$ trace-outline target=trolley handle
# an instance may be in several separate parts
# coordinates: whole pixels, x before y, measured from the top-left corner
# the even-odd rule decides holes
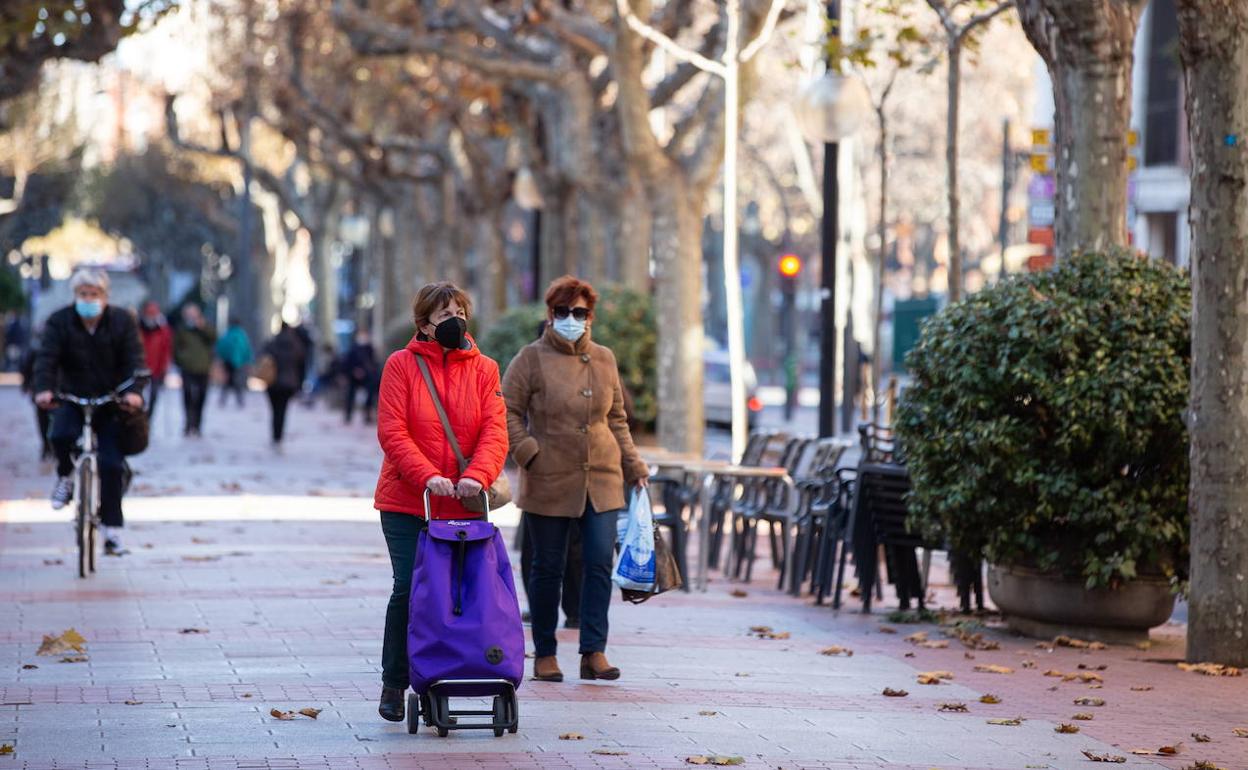
[[[431,490],[426,486],[423,492],[423,501],[426,521],[431,521]],[[480,516],[481,520],[488,521],[490,512],[490,502],[488,488],[483,488],[481,495],[484,505],[484,513]]]

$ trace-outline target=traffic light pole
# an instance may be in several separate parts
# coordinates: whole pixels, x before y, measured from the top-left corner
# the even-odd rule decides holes
[[[821,226],[821,304],[819,386],[820,390],[819,413],[819,436],[824,437],[836,436],[837,333],[836,324],[837,265],[837,240],[839,229],[839,193],[838,176],[839,144],[827,142],[824,146],[823,191],[823,214]],[[828,35],[840,35],[840,15],[839,0],[828,0],[826,7]],[[832,66],[832,47],[828,46],[828,67]]]
[[[784,365],[785,385],[784,417],[787,424],[793,419],[800,383],[798,375],[799,371],[796,340],[797,322],[795,302],[797,277],[782,277],[784,290],[782,314],[785,345]]]

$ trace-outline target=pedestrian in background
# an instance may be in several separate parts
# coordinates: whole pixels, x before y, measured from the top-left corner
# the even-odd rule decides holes
[[[151,376],[149,397],[146,401],[149,418],[153,411],[173,357],[173,333],[156,300],[148,300],[143,305],[139,320],[139,329],[145,353],[145,359]]]
[[[199,306],[192,302],[183,307],[181,324],[174,336],[174,360],[181,372],[185,415],[184,436],[202,436],[202,418],[213,360],[216,337],[215,329],[207,323]]]
[[[405,348],[390,354],[382,373],[377,433],[385,456],[374,498],[392,563],[394,587],[387,607],[382,656],[382,690],[378,712],[390,722],[404,719],[404,695],[409,683],[407,636],[412,575],[418,539],[430,516],[436,519],[477,518],[462,506],[460,499],[477,497],[501,475],[507,454],[506,412],[500,389],[498,364],[482,354],[466,330],[472,307],[467,295],[453,284],[444,282],[426,285],[416,295],[412,308],[417,333]],[[416,357],[424,359],[468,465],[462,474]],[[432,492],[431,511],[425,511],[423,496],[426,489]]]
[[[263,354],[273,359],[275,376],[266,389],[271,408],[271,437],[273,450],[280,453],[285,430],[285,423],[289,402],[301,388],[307,355],[302,339],[292,327],[283,321],[280,331],[264,347]]]
[[[224,368],[225,380],[222,385],[220,397],[220,406],[225,407],[230,391],[234,392],[238,405],[241,409],[245,404],[244,397],[246,381],[246,369],[254,360],[253,352],[250,340],[239,319],[231,316],[227,331],[217,342],[216,353]]]
[[[53,459],[53,450],[49,437],[49,432],[51,420],[51,412],[38,406],[34,401],[34,369],[39,345],[38,334],[31,336],[27,349],[22,353],[20,362],[21,392],[27,395],[30,399],[35,411],[37,428],[41,444],[40,460],[45,462]]]
[[[342,367],[346,380],[344,412],[344,422],[350,425],[357,396],[357,391],[362,390],[365,396],[363,411],[364,422],[368,424],[373,421],[376,404],[376,397],[380,373],[375,350],[371,341],[371,336],[367,330],[358,330],[355,336],[354,343],[343,358]]]
[[[553,281],[545,294],[548,326],[541,339],[523,348],[508,367],[503,386],[513,458],[521,468],[517,505],[522,509],[535,553],[530,581],[531,630],[535,647],[534,679],[562,682],[555,635],[570,531],[575,526],[581,533],[583,571],[580,614],[580,678],[616,680],[621,672],[607,661],[608,612],[612,590],[611,574],[619,513],[625,508],[625,485],[642,489],[648,485],[648,469],[635,448],[628,426],[616,357],[609,349],[592,342],[590,329],[598,296],[590,284],[569,275]]]

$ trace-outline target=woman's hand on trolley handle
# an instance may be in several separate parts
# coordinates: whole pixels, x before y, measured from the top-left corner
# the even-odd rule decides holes
[[[461,478],[456,487],[456,494],[459,498],[464,499],[474,498],[482,494],[483,488],[481,484],[475,480],[470,478]]]
[[[441,476],[435,476],[427,482],[427,487],[432,494],[440,496],[455,496],[456,490],[454,483],[448,478]]]

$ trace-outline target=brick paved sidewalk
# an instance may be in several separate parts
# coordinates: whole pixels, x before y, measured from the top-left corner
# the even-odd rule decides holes
[[[414,736],[376,716],[381,626],[390,575],[383,542],[369,498],[378,455],[369,429],[341,427],[336,415],[299,408],[292,414],[292,436],[284,456],[268,453],[260,398],[253,393],[247,411],[209,411],[205,440],[185,443],[177,434],[176,392],[159,418],[152,451],[138,459],[135,498],[128,501],[130,557],[104,560],[96,577],[82,582],[73,575],[69,517],[51,512],[42,500],[51,480],[35,462],[30,415],[12,387],[0,390],[0,618],[0,743],[15,747],[0,763],[3,768],[179,768],[183,770],[262,768],[680,768],[695,755],[741,756],[747,768],[1097,768],[1081,751],[1125,756],[1129,767],[1185,767],[1202,758],[1226,768],[1248,768],[1248,740],[1234,737],[1233,727],[1248,727],[1244,679],[1217,679],[1179,672],[1170,659],[1182,656],[1178,628],[1151,650],[1049,651],[991,630],[1002,649],[970,652],[955,640],[945,649],[919,648],[903,638],[918,629],[943,639],[936,626],[897,626],[898,634],[881,632],[881,617],[819,608],[773,591],[774,576],[762,570],[741,598],[721,579],[705,594],[670,594],[642,606],[613,605],[610,656],[625,674],[617,683],[524,683],[519,734],[497,739],[486,733]],[[43,635],[72,627],[87,638],[87,661],[68,663],[35,655]],[[576,671],[575,632],[560,631],[562,668]],[[1095,714],[1076,735],[1058,734],[1053,728],[1081,710]],[[316,720],[276,721],[269,710],[324,709]],[[1044,675],[1049,670],[1100,674],[1104,687]],[[1148,758],[1129,753],[1181,742],[1178,758]],[[950,670],[952,682],[920,686],[918,671]],[[791,636],[767,641],[748,632],[762,624]],[[1014,674],[976,673],[982,663],[1009,666]],[[853,657],[819,655],[829,644],[851,648]],[[939,712],[944,702],[966,703],[969,713]],[[1104,708],[1075,706],[1084,696],[1104,698]],[[1021,717],[1020,726],[991,725],[988,719]],[[909,690],[908,698],[883,697],[884,687]],[[977,701],[987,691],[1002,697],[998,706]],[[1196,744],[1192,732],[1207,734],[1211,742]]]

